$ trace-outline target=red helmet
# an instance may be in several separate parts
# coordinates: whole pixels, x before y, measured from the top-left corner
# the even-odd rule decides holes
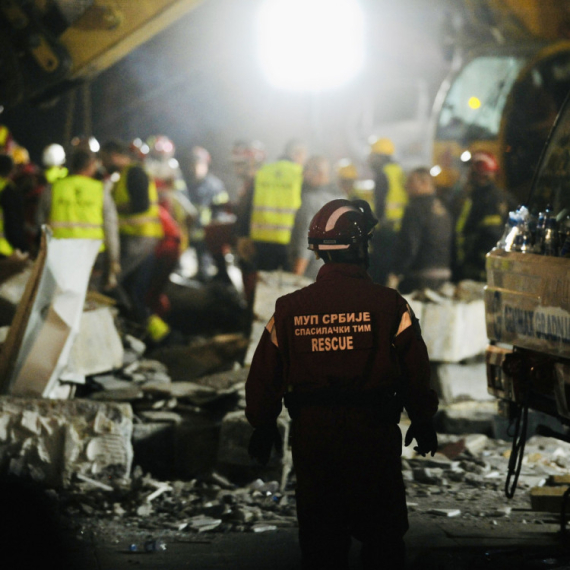
[[[329,202],[318,211],[311,221],[308,234],[309,249],[318,251],[331,250],[346,250],[352,247],[368,241],[371,237],[374,226],[379,222],[372,213],[369,203],[363,200],[355,200],[337,199]]]
[[[492,153],[485,151],[474,151],[471,158],[472,168],[479,173],[497,172],[499,170],[499,166],[496,157]]]

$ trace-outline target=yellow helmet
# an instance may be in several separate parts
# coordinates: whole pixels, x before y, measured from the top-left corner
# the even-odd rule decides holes
[[[386,138],[378,138],[371,143],[370,152],[374,154],[381,154],[391,156],[394,154],[395,150],[394,144],[390,139]]]
[[[349,159],[343,159],[338,162],[337,167],[337,174],[340,179],[349,180],[358,180],[358,172],[356,167],[354,163]]]
[[[11,153],[14,164],[18,165],[23,164],[28,164],[30,161],[30,157],[28,152],[26,148],[18,146],[13,149]]]

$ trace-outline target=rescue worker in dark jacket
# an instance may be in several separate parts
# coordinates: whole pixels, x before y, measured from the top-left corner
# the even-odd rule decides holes
[[[376,221],[367,202],[338,199],[326,204],[314,217],[309,228],[309,247],[325,261],[314,284],[278,299],[274,315],[267,325],[254,355],[246,385],[246,415],[254,430],[249,446],[250,455],[263,463],[269,459],[272,444],[279,442],[276,420],[281,411],[283,396],[292,419],[292,450],[297,479],[296,497],[300,544],[304,569],[347,569],[351,535],[361,541],[363,568],[404,568],[405,550],[403,538],[408,526],[404,485],[401,470],[401,434],[398,423],[403,404],[412,422],[406,436],[406,446],[415,438],[419,454],[436,453],[437,437],[431,421],[438,404],[436,393],[429,388],[429,359],[417,321],[405,300],[395,290],[373,283],[367,272],[369,239]]]
[[[457,216],[455,226],[455,237],[454,280],[470,279],[478,281],[486,281],[485,263],[487,254],[497,243],[503,232],[504,226],[510,207],[514,205],[508,194],[497,186],[495,181],[498,170],[498,163],[496,159],[491,153],[484,151],[475,151],[472,156],[469,174],[469,179],[464,193],[455,209]]]
[[[451,215],[443,203],[437,196],[434,182],[428,168],[417,168],[408,175],[406,190],[410,199],[405,211],[401,228],[396,240],[393,273],[389,275],[388,285],[399,290],[404,295],[416,290],[425,288],[436,289],[451,279],[451,257],[453,236]]]

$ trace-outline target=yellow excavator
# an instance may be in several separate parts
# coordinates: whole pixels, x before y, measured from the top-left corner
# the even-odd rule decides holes
[[[434,106],[433,136],[433,162],[439,185],[450,188],[460,180],[465,165],[474,149],[488,150],[496,156],[500,165],[500,183],[522,203],[526,201],[535,169],[552,124],[570,88],[570,3],[565,0],[465,0],[461,3],[451,2],[456,10],[460,6],[462,27],[452,38],[452,25],[448,34],[455,47],[456,57],[452,66],[453,70],[441,87]]]
[[[0,0],[0,106],[15,106],[25,100],[39,102],[51,99],[81,82],[87,81],[116,62],[138,46],[162,30],[199,4],[202,0]]]
[[[462,153],[466,161],[473,149],[485,149],[493,152],[500,161],[504,186],[513,192],[525,206],[511,213],[502,239],[486,257],[487,283],[485,290],[486,326],[490,343],[486,354],[488,391],[498,398],[500,412],[513,421],[513,443],[505,489],[508,498],[514,495],[523,459],[529,410],[536,410],[560,420],[558,430],[542,426],[540,433],[570,442],[570,254],[570,57],[570,2],[551,0],[465,0],[464,7],[471,20],[472,32],[491,41],[485,47],[468,47],[466,56],[443,87],[438,100],[434,147],[436,163],[458,178]]]

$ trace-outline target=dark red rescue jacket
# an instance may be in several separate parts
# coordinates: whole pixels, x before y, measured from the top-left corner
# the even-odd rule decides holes
[[[254,427],[273,421],[282,409],[281,399],[287,391],[308,392],[325,390],[367,392],[373,393],[397,384],[405,406],[412,421],[423,421],[431,418],[437,410],[437,396],[429,386],[429,360],[426,347],[417,329],[411,326],[397,334],[402,316],[409,308],[405,299],[393,289],[374,284],[364,268],[350,264],[326,264],[320,269],[316,283],[277,300],[274,317],[267,326],[255,353],[246,385],[246,416]]]

